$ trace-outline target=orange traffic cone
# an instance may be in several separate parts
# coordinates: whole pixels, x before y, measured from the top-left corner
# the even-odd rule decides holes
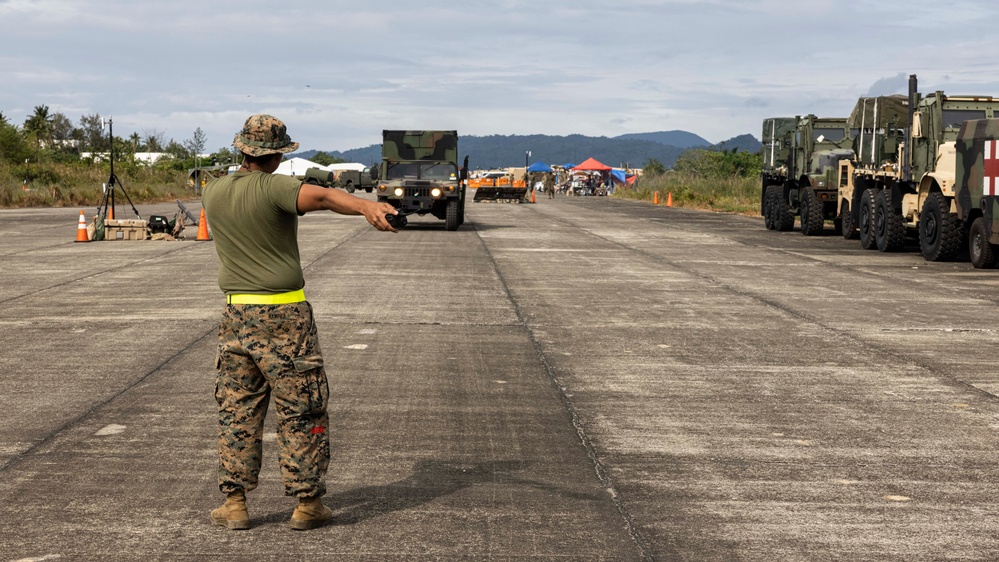
[[[198,232],[196,240],[199,241],[206,241],[211,240],[208,230],[208,226],[206,217],[204,209],[202,207],[199,221]]]
[[[532,203],[536,203],[536,197],[535,192],[533,189],[531,192],[531,197],[530,202]]]
[[[658,205],[659,203],[659,196],[658,191],[655,191],[653,197],[653,203],[654,205]]]
[[[78,225],[78,229],[75,242],[89,242],[90,240],[88,235],[87,226],[85,220],[84,212],[85,211],[81,210]]]
[[[107,217],[105,217],[109,220],[114,220],[114,207],[110,204],[107,208]]]
[[[672,208],[673,204],[672,196],[671,192],[668,192],[667,201],[667,206]]]

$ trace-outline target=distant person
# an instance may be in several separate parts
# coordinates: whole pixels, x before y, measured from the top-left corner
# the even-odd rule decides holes
[[[299,215],[325,209],[346,215],[363,215],[371,225],[382,231],[396,232],[385,217],[396,212],[391,205],[358,198],[339,190],[319,187],[288,176],[274,174],[284,154],[296,150],[300,144],[291,140],[284,123],[271,115],[252,115],[232,143],[244,155],[241,167],[234,173],[210,181],[203,190],[203,204],[219,260],[218,282],[227,302],[219,328],[216,391],[219,425],[218,489],[227,495],[224,504],[210,513],[213,523],[232,529],[249,529],[246,493],[257,487],[262,455],[263,426],[269,399],[273,395],[276,409],[280,468],[286,495],[299,498],[290,520],[291,528],[304,531],[330,523],[333,512],[320,501],[326,490],[324,479],[330,459],[328,404],[328,384],[312,308],[306,299],[297,236]]]

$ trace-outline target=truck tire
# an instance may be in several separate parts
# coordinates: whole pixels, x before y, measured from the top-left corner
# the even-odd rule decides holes
[[[821,202],[816,195],[812,187],[807,187],[803,190],[802,199],[800,204],[801,226],[801,231],[803,235],[808,236],[818,235],[822,233],[824,225],[823,207]]]
[[[849,202],[844,201],[842,207],[840,216],[841,226],[841,233],[844,239],[849,240],[858,238],[859,233],[857,228],[853,221],[852,214]]]
[[[456,199],[451,199],[447,202],[446,213],[446,231],[456,231],[460,225],[459,208],[459,201]]]
[[[972,224],[968,240],[970,261],[975,268],[982,269],[994,269],[999,261],[999,254],[996,247],[989,242],[990,233],[987,220],[983,217],[978,217]]]
[[[373,187],[366,187],[365,190],[368,193],[372,193],[373,189]]]
[[[774,215],[774,220],[775,230],[784,232],[792,230],[794,225],[794,216],[789,209],[787,198],[785,197],[783,187],[776,186],[775,194],[771,211]]]
[[[769,185],[766,188],[762,206],[765,227],[769,230],[776,230],[776,212],[773,208],[775,204],[776,190],[780,190],[780,186],[774,185]]]
[[[872,249],[876,248],[876,241],[874,225],[874,204],[876,197],[876,190],[869,188],[862,192],[860,200],[860,207],[858,211],[859,223],[858,225],[861,244],[864,249]]]
[[[905,238],[905,227],[903,223],[903,217],[895,211],[891,198],[891,189],[882,189],[877,195],[875,200],[874,221],[874,227],[877,249],[882,252],[891,252],[900,250],[904,246]]]
[[[346,184],[345,189],[348,193],[352,193],[351,194],[355,192],[355,189],[352,182],[348,181]]]
[[[926,261],[952,261],[959,255],[966,243],[965,238],[965,233],[961,219],[957,214],[950,212],[950,203],[942,193],[936,192],[930,194],[925,201],[920,215],[918,232],[921,252]]]

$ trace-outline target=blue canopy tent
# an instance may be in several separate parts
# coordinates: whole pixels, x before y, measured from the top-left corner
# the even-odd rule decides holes
[[[551,172],[552,168],[548,165],[544,163],[540,162],[536,162],[527,168],[527,172]]]

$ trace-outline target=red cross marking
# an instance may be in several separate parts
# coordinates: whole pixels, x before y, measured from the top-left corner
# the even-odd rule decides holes
[[[983,196],[996,196],[999,192],[999,155],[997,155],[997,140],[987,140],[984,145],[983,166],[984,177],[983,180]]]

